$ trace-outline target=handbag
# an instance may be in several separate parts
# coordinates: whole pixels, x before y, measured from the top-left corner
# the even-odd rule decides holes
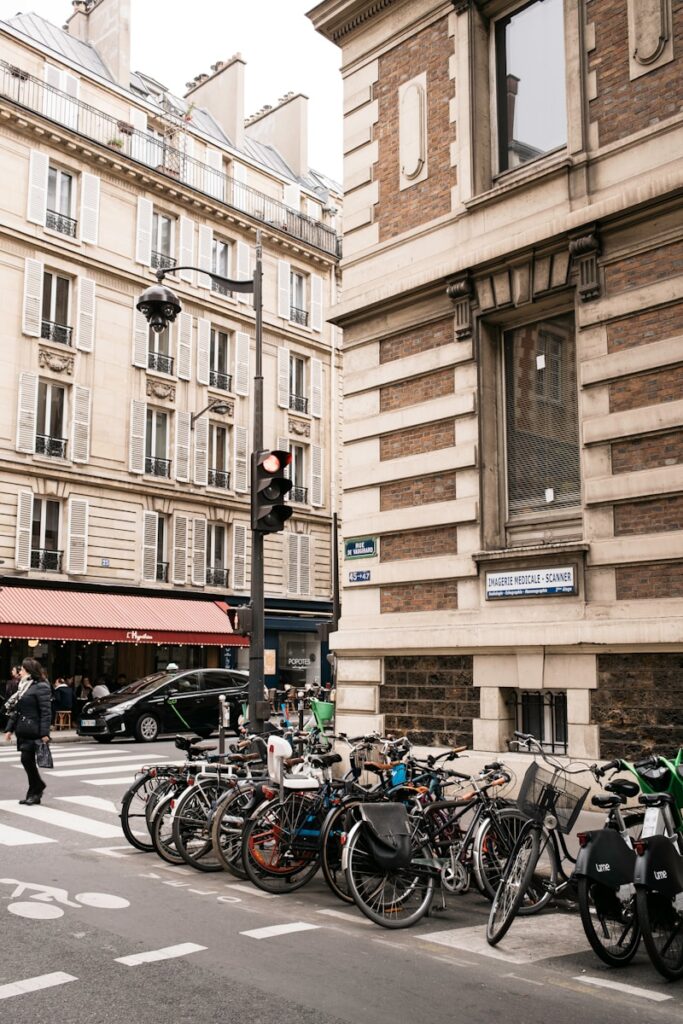
[[[52,769],[54,766],[51,750],[49,744],[41,740],[36,740],[36,763],[38,767],[46,769]]]

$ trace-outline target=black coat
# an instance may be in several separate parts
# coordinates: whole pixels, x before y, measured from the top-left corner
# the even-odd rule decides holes
[[[34,740],[50,734],[52,704],[51,703],[51,687],[47,682],[35,679],[13,709],[7,722],[6,731],[15,733],[19,746],[22,740]]]

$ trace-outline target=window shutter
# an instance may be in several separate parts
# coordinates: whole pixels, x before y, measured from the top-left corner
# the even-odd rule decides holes
[[[189,519],[186,515],[176,514],[173,518],[173,547],[172,570],[172,582],[175,584],[185,584],[187,577],[187,555],[188,527]]]
[[[284,347],[279,347],[277,351],[278,393],[278,406],[282,408],[289,408],[289,389],[290,383],[289,379],[290,371],[290,354],[288,349]]]
[[[189,218],[181,216],[179,220],[179,265],[194,265],[194,222]],[[179,273],[180,278],[189,283],[193,283],[194,273],[190,270],[181,270]]]
[[[175,459],[175,479],[183,483],[189,481],[190,465],[190,426],[191,416],[189,412],[177,411],[176,416]]]
[[[74,385],[73,390],[72,450],[72,461],[79,463],[87,463],[89,456],[91,407],[91,389],[78,385]]]
[[[298,593],[299,570],[299,536],[291,532],[287,534],[288,564],[287,569],[288,573],[287,580],[287,591],[292,594]]]
[[[321,446],[312,444],[310,448],[311,454],[311,505],[319,507],[323,505],[322,459],[323,455]]]
[[[145,464],[145,442],[146,420],[146,402],[132,400],[131,406],[129,449],[129,472],[137,474],[144,474]]]
[[[313,417],[320,418],[322,414],[323,389],[322,384],[322,362],[317,359],[311,359],[310,370],[311,368],[311,413]]]
[[[311,539],[309,535],[299,535],[299,579],[298,594],[306,595],[310,593],[310,578],[311,572],[310,559]]]
[[[210,378],[209,368],[210,350],[210,342],[211,324],[209,320],[201,317],[198,321],[197,364],[197,380],[200,385],[208,385]]]
[[[68,504],[68,529],[67,552],[67,572],[71,574],[85,574],[87,570],[88,526],[88,501],[84,499],[71,497]]]
[[[22,372],[19,376],[17,430],[16,451],[31,454],[35,452],[35,444],[39,375],[26,372]]]
[[[144,315],[134,307],[133,340],[132,361],[133,365],[142,368],[147,368],[148,363],[149,325]],[[137,298],[135,298],[133,303],[137,302]]]
[[[180,313],[178,319],[177,366],[177,375],[180,379],[187,380],[191,380],[191,360],[192,338],[193,319],[191,315],[186,313]]]
[[[158,540],[158,516],[155,512],[143,511],[142,548],[142,580],[149,582],[156,581],[157,546]]]
[[[211,228],[205,225],[200,225],[199,230],[199,246],[198,261],[199,267],[206,271],[212,270],[212,262],[213,232]],[[198,286],[211,289],[211,278],[206,274],[198,274]]]
[[[153,202],[143,197],[138,197],[136,245],[136,261],[146,266],[151,266],[151,260],[153,216]]]
[[[314,331],[321,332],[323,328],[323,282],[320,275],[312,274],[310,278],[311,290],[311,326]]]
[[[208,450],[209,422],[206,417],[200,417],[196,422],[194,426],[194,483],[201,486],[206,486],[208,481]]]
[[[247,179],[247,170],[246,166],[237,162],[232,162],[232,177],[233,181],[232,186],[233,200],[232,205],[237,209],[245,210],[248,206]]]
[[[95,281],[89,278],[79,277],[78,282],[78,300],[76,346],[80,351],[93,352],[95,337],[96,309]]]
[[[287,452],[291,452],[291,448],[290,439],[287,437],[280,437],[277,442],[279,450]],[[291,478],[291,464],[285,468],[285,475],[287,478]]]
[[[236,426],[234,429],[234,489],[238,492],[246,492],[248,489],[248,431],[246,427]]]
[[[288,261],[278,260],[278,302],[277,311],[279,316],[289,320],[291,311],[291,296],[290,292],[291,282],[291,265]]]
[[[18,494],[16,535],[15,566],[17,570],[30,570],[31,552],[31,541],[34,497],[32,491],[20,490]]]
[[[211,147],[207,147],[206,155],[205,174],[205,182],[204,191],[208,194],[222,201],[225,199],[225,180],[223,172],[223,158],[221,152]]]
[[[250,248],[248,244],[240,241],[236,244],[237,280],[246,280],[251,278],[250,261]],[[239,302],[248,302],[250,299],[250,294],[245,292],[237,292],[237,297]]]
[[[234,590],[243,591],[246,589],[246,566],[247,544],[247,528],[246,524],[238,523],[233,523],[233,560],[232,577]]]
[[[235,340],[235,371],[234,390],[237,395],[245,396],[249,394],[250,374],[250,339],[248,334],[241,332],[237,332]]]
[[[73,129],[78,129],[79,112],[79,108],[77,103],[67,99],[63,99],[63,115],[61,119],[65,125]],[[68,96],[73,98],[73,100],[77,100],[79,95],[79,79],[64,70],[61,74],[61,88]]]
[[[42,302],[44,271],[44,262],[32,259],[25,259],[25,266],[22,329],[24,334],[34,337],[41,337],[42,307]]]
[[[142,135],[134,133],[131,139],[131,157],[134,159],[144,163],[149,163],[149,150],[148,141],[146,137],[147,129],[147,116],[145,112],[135,107],[131,107],[129,117],[130,122],[136,131],[143,134]]]
[[[29,222],[45,226],[46,220],[47,194],[48,188],[49,159],[48,155],[38,150],[30,150],[27,218]]]
[[[82,241],[93,244],[98,244],[99,224],[100,190],[100,177],[84,172],[81,176],[81,219],[80,224]]]
[[[295,183],[289,183],[284,185],[283,190],[283,200],[285,205],[298,212],[300,212],[300,186]]]
[[[206,556],[207,526],[206,519],[198,517],[194,517],[193,522],[192,576],[192,583],[196,586],[206,586]]]

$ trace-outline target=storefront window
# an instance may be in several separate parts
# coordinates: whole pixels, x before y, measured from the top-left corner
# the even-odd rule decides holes
[[[279,638],[278,676],[279,686],[304,686],[308,683],[315,684],[320,683],[321,677],[320,654],[320,646],[316,633],[280,633]]]

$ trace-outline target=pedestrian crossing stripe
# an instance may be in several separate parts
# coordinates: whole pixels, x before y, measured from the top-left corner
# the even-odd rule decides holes
[[[57,840],[19,829],[13,827],[5,824],[0,824],[0,845],[7,846],[15,846],[43,844],[56,842]]]
[[[98,838],[119,838],[121,834],[120,827],[42,805],[21,805],[12,800],[0,801],[0,811],[7,812],[32,819],[36,823],[46,824]]]

